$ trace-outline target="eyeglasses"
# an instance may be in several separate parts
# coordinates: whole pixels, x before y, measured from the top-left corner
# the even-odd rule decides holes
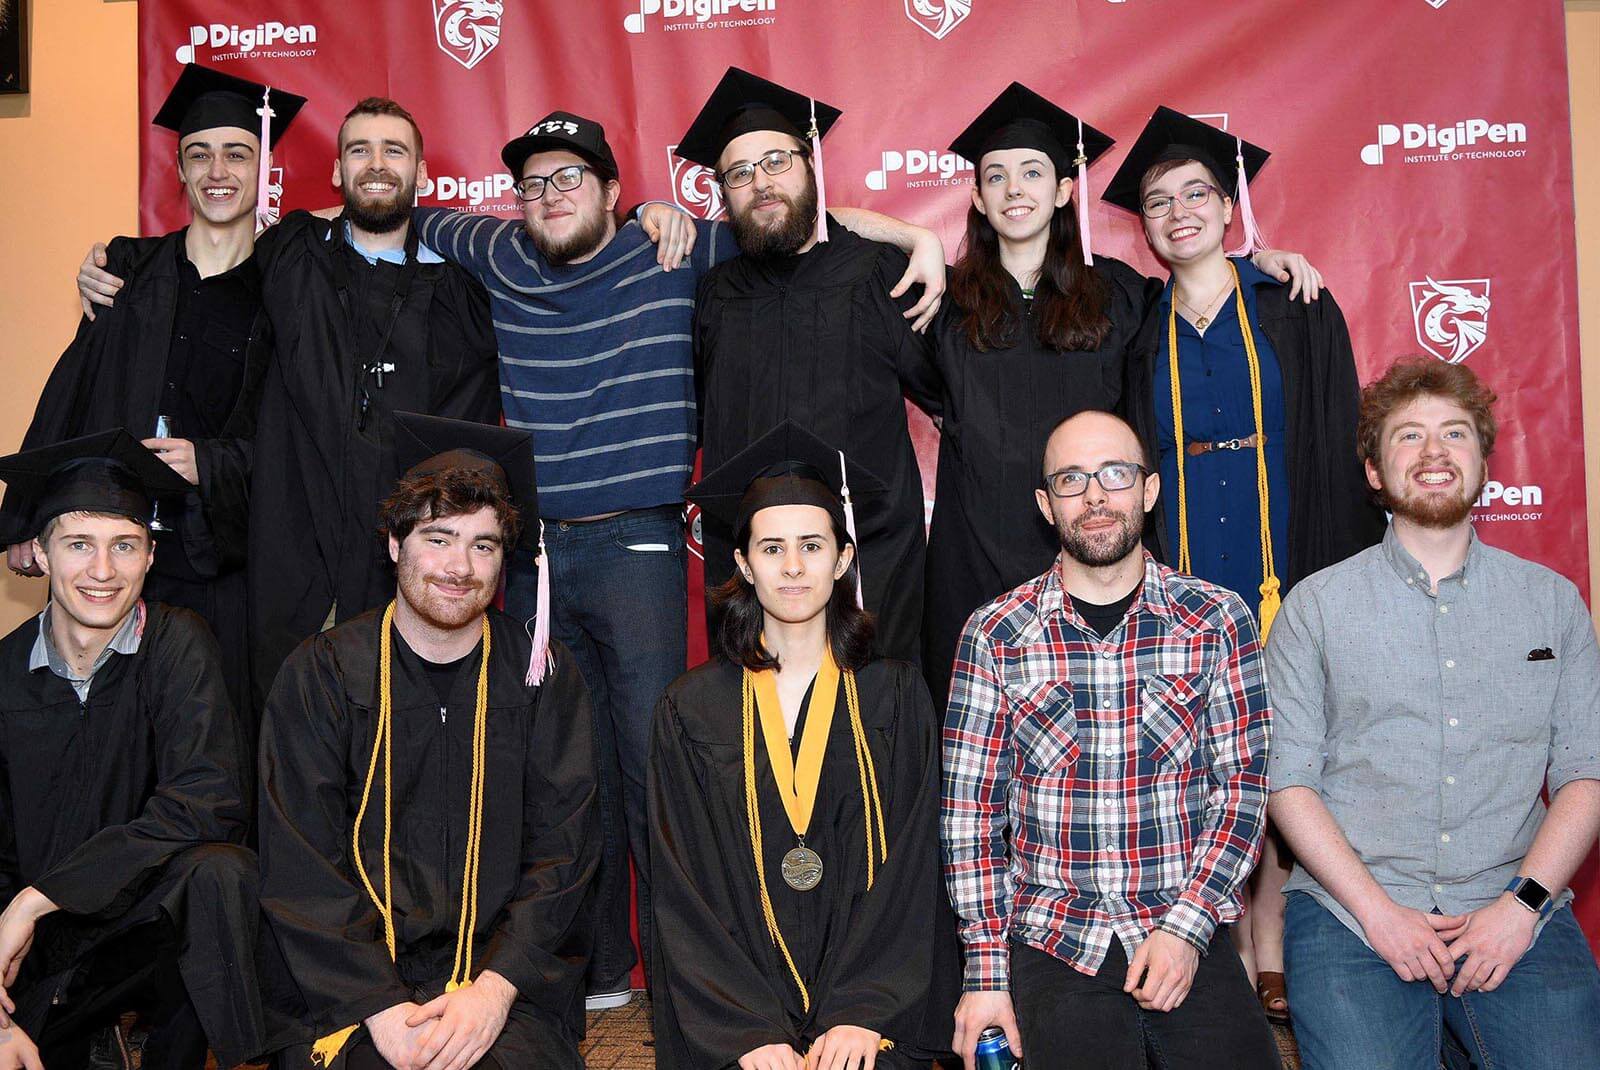
[[[809,151],[804,149],[772,150],[753,163],[748,162],[737,164],[720,173],[717,177],[725,188],[734,189],[749,185],[754,179],[757,166],[769,176],[775,176],[790,170],[796,156],[804,158],[809,156]]]
[[[533,175],[523,178],[512,187],[519,201],[528,202],[541,200],[548,184],[560,192],[569,192],[576,189],[581,185],[585,172],[592,169],[586,165],[579,164],[566,166],[548,175]]]
[[[1182,204],[1185,209],[1192,211],[1206,204],[1213,192],[1221,196],[1221,191],[1209,184],[1188,186],[1175,196],[1154,196],[1145,199],[1140,207],[1144,217],[1152,219],[1166,217],[1171,211],[1175,200]]]
[[[1129,462],[1111,462],[1092,472],[1070,469],[1049,473],[1045,478],[1046,486],[1055,497],[1068,498],[1081,496],[1086,492],[1090,479],[1094,479],[1107,492],[1120,491],[1132,487],[1146,470],[1142,465]]]

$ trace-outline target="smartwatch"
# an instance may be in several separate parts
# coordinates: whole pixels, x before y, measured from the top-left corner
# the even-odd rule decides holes
[[[1533,878],[1519,875],[1514,877],[1503,891],[1509,892],[1520,905],[1544,919],[1553,913],[1555,902],[1549,890]]]

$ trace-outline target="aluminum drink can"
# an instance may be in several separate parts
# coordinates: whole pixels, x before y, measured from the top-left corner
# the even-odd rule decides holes
[[[977,1044],[975,1058],[975,1070],[1021,1070],[1022,1062],[1015,1058],[1009,1046],[1003,1029],[996,1027],[989,1027],[981,1032]]]

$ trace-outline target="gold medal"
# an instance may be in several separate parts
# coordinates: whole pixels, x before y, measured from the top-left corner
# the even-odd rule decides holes
[[[802,843],[785,854],[781,864],[782,875],[785,882],[792,889],[801,892],[812,890],[820,883],[823,875],[823,865],[819,856]]]

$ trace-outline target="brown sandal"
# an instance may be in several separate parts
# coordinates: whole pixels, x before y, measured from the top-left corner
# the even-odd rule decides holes
[[[1260,971],[1258,975],[1256,990],[1264,1013],[1268,1020],[1277,1024],[1287,1024],[1289,1020],[1289,1013],[1284,974],[1280,972]]]

